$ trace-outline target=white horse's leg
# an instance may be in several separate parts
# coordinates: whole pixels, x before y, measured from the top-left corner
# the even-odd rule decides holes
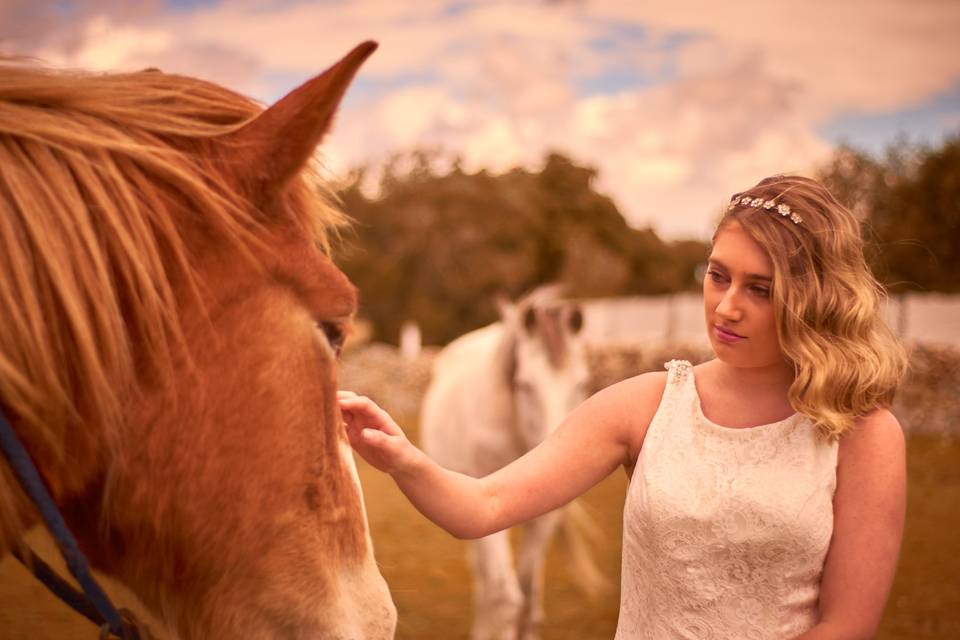
[[[474,541],[471,545],[471,553],[474,576],[474,600],[475,606],[471,640],[516,640],[519,617],[523,599],[514,569],[508,531],[502,531]]]
[[[520,640],[537,640],[540,636],[540,630],[544,615],[543,604],[544,569],[547,550],[551,539],[560,521],[562,511],[554,511],[529,522],[524,525],[518,568],[519,582],[524,598],[523,614],[520,623]]]

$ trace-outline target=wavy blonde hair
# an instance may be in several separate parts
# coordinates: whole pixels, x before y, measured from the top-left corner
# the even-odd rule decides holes
[[[734,195],[732,201],[747,196],[786,204],[803,219],[799,225],[771,210],[738,204],[726,212],[716,231],[735,220],[765,250],[773,264],[772,300],[774,304],[777,331],[782,351],[795,370],[795,378],[789,390],[789,400],[795,410],[811,418],[820,436],[835,440],[852,428],[857,418],[878,407],[889,407],[906,368],[906,352],[881,316],[881,306],[887,295],[866,264],[859,222],[822,184],[804,177],[778,176],[764,179],[750,189]]]
[[[172,373],[172,355],[184,353],[179,314],[187,297],[198,303],[203,297],[197,258],[205,245],[226,243],[250,258],[271,232],[268,215],[251,202],[233,173],[260,159],[247,157],[228,137],[263,110],[250,99],[208,82],[154,71],[120,74],[99,74],[50,70],[19,59],[0,59],[0,401],[31,436],[33,445],[46,456],[63,460],[63,436],[75,427],[102,431],[110,442],[135,381],[162,384]],[[327,251],[329,232],[346,222],[318,180],[299,177],[289,182],[283,196],[289,223],[303,228]]]

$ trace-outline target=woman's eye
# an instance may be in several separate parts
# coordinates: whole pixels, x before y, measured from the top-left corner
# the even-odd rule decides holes
[[[337,357],[339,357],[346,338],[346,332],[343,326],[337,323],[321,321],[317,323],[318,328],[322,331],[327,340]]]
[[[723,282],[723,275],[715,270],[708,270],[707,275],[715,282]]]
[[[755,294],[759,296],[764,298],[768,298],[770,293],[769,289],[763,287],[755,286],[751,288]]]

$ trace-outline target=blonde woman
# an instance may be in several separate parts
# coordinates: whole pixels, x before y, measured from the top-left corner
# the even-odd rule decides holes
[[[904,437],[900,425],[888,408],[905,366],[905,354],[879,316],[882,292],[864,261],[857,221],[821,184],[805,178],[777,176],[734,196],[715,234],[703,286],[707,332],[717,357],[695,367],[684,361],[667,362],[667,372],[642,374],[604,389],[579,406],[548,439],[520,459],[488,477],[475,479],[440,468],[409,442],[391,417],[368,399],[342,392],[341,404],[352,446],[372,465],[389,474],[421,513],[458,538],[477,538],[528,520],[571,501],[621,466],[631,478],[625,504],[621,603],[616,639],[651,638],[869,638],[876,632],[893,579],[904,525],[906,483]]]

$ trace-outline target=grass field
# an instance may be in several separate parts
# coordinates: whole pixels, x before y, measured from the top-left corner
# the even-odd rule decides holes
[[[878,638],[886,640],[960,639],[960,545],[957,534],[960,524],[960,443],[914,436],[909,443],[910,486],[907,525],[899,571]],[[388,479],[366,467],[362,470],[378,560],[391,587],[400,615],[398,639],[467,638],[471,613],[470,580],[465,559],[465,545],[434,527],[409,506]],[[545,640],[612,639],[616,623],[619,596],[616,588],[596,603],[583,598],[564,570],[563,548],[559,543],[552,546],[548,569]],[[605,531],[607,544],[597,550],[597,559],[614,583],[618,583],[622,507],[627,478],[618,474],[607,479],[585,496],[585,505]]]

